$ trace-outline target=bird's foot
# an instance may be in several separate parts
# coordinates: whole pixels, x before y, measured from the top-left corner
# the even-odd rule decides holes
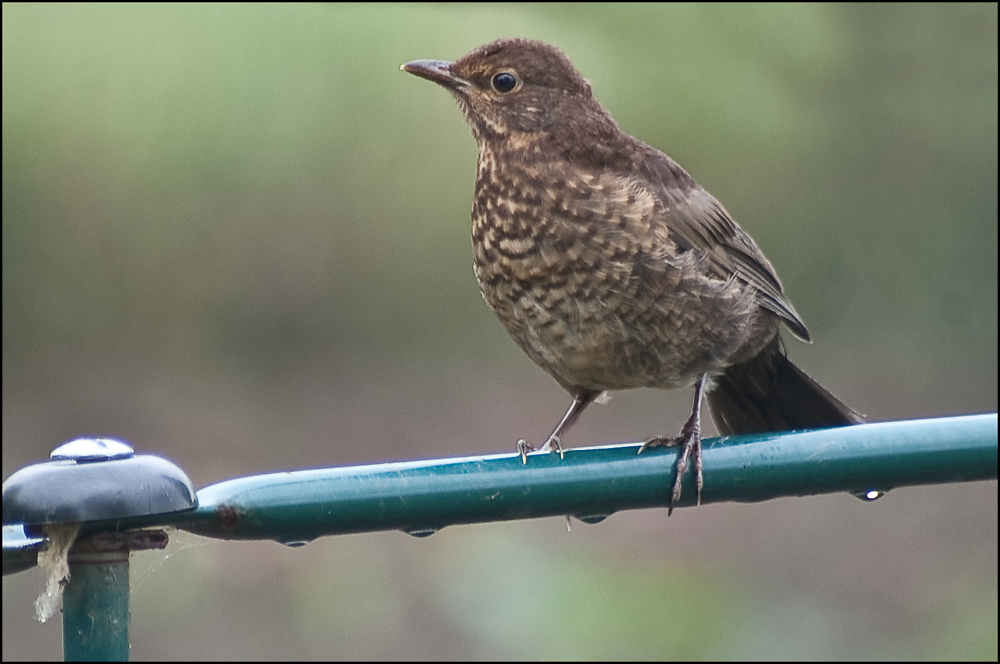
[[[676,476],[671,495],[671,499],[668,509],[668,517],[672,514],[674,508],[680,500],[684,475],[688,468],[689,460],[693,460],[696,478],[697,504],[701,504],[701,494],[704,482],[703,475],[700,427],[686,424],[682,430],[680,435],[676,437],[659,437],[649,440],[640,447],[638,454],[651,447],[667,447],[680,446],[676,464]]]
[[[516,444],[518,452],[520,455],[522,463],[526,465],[527,461],[527,454],[530,452],[535,451],[536,448],[523,439],[519,439]]]
[[[558,451],[561,458],[564,458],[564,452],[559,440],[558,436],[550,436],[549,438],[541,448],[536,448],[522,439],[517,440],[517,450],[521,457],[523,465],[527,463],[527,454],[534,451],[551,452]]]

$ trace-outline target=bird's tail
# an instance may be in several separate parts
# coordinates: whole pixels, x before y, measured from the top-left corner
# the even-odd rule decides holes
[[[764,350],[752,359],[730,367],[720,376],[716,378],[714,386],[707,396],[714,422],[722,435],[732,435],[835,427],[861,423],[865,421],[863,416],[834,396],[792,363],[786,356],[778,336]]]

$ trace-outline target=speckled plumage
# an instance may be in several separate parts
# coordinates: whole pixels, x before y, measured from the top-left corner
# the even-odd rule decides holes
[[[561,51],[542,42],[505,38],[479,48],[455,62],[414,61],[402,68],[451,90],[470,125],[480,150],[472,216],[475,273],[485,300],[520,347],[574,396],[573,404],[542,449],[561,449],[559,438],[582,411],[602,391],[643,387],[676,388],[696,384],[696,404],[680,438],[657,438],[646,445],[683,444],[670,508],[677,502],[688,455],[693,456],[701,489],[699,404],[705,388],[721,431],[739,433],[805,424],[830,426],[860,421],[859,416],[790,364],[779,347],[778,330],[781,321],[797,336],[808,341],[808,330],[784,293],[774,269],[750,237],[737,226],[725,209],[670,157],[621,131],[611,116],[593,96],[590,86]],[[808,398],[776,408],[772,385],[787,380]],[[788,410],[806,410],[802,418]]]

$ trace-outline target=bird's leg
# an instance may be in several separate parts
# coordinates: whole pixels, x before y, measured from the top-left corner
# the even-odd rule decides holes
[[[668,517],[681,497],[683,477],[687,469],[689,458],[693,460],[696,478],[697,498],[697,504],[700,505],[703,485],[701,437],[700,432],[700,413],[704,390],[706,377],[702,374],[695,384],[695,397],[692,412],[682,428],[679,437],[660,437],[649,440],[639,449],[639,454],[648,447],[665,446],[681,446],[676,463],[676,476],[668,509]]]
[[[563,450],[560,443],[560,438],[576,420],[586,407],[602,393],[598,391],[580,391],[574,397],[573,401],[561,420],[539,451],[559,451],[561,458],[563,457]],[[527,461],[527,453],[536,449],[521,438],[516,444],[524,465]]]

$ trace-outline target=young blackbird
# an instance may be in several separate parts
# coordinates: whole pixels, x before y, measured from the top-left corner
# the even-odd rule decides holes
[[[862,422],[863,418],[788,361],[777,332],[782,322],[801,340],[809,342],[809,332],[784,292],[774,268],[749,236],[733,220],[727,211],[670,157],[622,131],[592,93],[590,85],[559,49],[535,40],[502,39],[476,49],[455,62],[419,60],[401,65],[404,71],[440,84],[455,95],[480,149],[472,215],[474,270],[484,299],[519,346],[573,396],[573,402],[541,449],[562,452],[560,439],[588,405],[606,391],[641,387],[666,388],[695,387],[694,407],[679,436],[654,438],[641,447],[680,445],[669,511],[677,504],[689,458],[694,464],[699,504],[703,484],[699,411],[705,393],[718,428],[723,435],[841,426]],[[517,442],[523,461],[532,447],[522,440]]]

